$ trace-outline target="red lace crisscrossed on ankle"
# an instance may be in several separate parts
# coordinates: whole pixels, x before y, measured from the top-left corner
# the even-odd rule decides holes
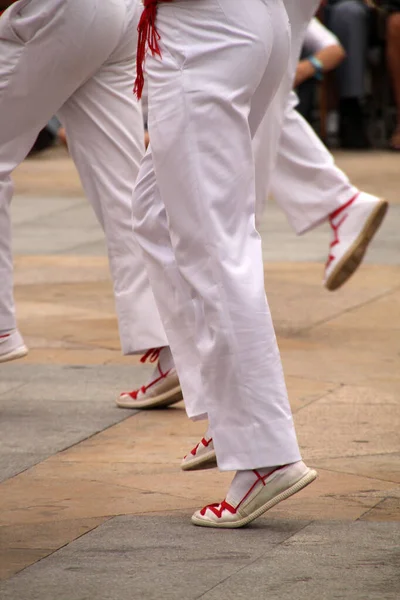
[[[200,441],[190,452],[190,453],[192,456],[196,456],[198,450],[201,443],[206,448],[212,443],[212,439],[211,437],[208,441],[207,439],[203,437]],[[186,459],[188,455],[186,455],[185,454],[184,459]]]
[[[203,437],[201,440],[190,452],[193,456],[196,456],[197,451],[201,443],[204,447],[208,447],[212,441],[212,439],[211,437],[208,441]]]
[[[123,392],[122,395],[129,395],[132,399],[136,400],[139,393],[145,394],[151,387],[163,379],[166,378],[171,371],[171,369],[165,372],[162,371],[159,361],[160,353],[163,347],[149,349],[141,358],[140,362],[145,364],[148,360],[150,363],[154,363],[158,361],[157,368],[160,375],[150,382],[149,384],[145,385],[138,389],[130,392]]]
[[[250,488],[243,497],[236,507],[234,507],[225,500],[221,503],[207,505],[202,510],[201,508],[200,514],[204,517],[208,509],[218,518],[221,518],[224,510],[228,510],[232,514],[236,514],[239,508],[242,504],[248,497],[255,488],[257,484],[261,482],[264,487],[268,479],[272,474],[286,467],[286,465],[282,465],[269,472],[269,473],[263,476],[256,470],[252,470],[256,476],[256,480]]]
[[[347,214],[343,215],[341,219],[337,222],[333,222],[337,217],[355,201],[359,194],[358,193],[346,203],[342,206],[337,209],[329,215],[329,222],[334,234],[334,237],[330,245],[330,250],[332,250],[336,245],[340,243],[339,234],[339,229],[348,216]],[[335,255],[330,251],[328,258],[326,262],[326,268],[328,268],[332,261],[335,260]]]

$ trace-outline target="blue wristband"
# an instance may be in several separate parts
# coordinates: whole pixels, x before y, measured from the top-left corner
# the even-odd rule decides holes
[[[319,81],[322,81],[324,76],[323,69],[324,68],[322,63],[319,59],[312,55],[306,59],[312,64],[315,69],[315,71],[314,78]]]

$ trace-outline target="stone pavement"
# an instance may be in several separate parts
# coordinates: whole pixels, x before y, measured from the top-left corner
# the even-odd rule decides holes
[[[73,167],[61,148],[25,162],[16,173],[16,197],[13,205],[16,263],[16,295],[20,327],[31,350],[26,359],[0,367],[0,600],[195,600],[235,600],[251,598],[255,600],[397,600],[400,596],[400,213],[398,156],[386,153],[338,154],[338,161],[358,185],[386,196],[393,206],[362,268],[342,290],[329,294],[320,285],[329,236],[325,227],[296,239],[276,206],[269,204],[261,229],[264,242],[266,286],[279,340],[299,439],[306,461],[319,471],[319,480],[303,492],[276,507],[245,530],[225,532],[191,527],[190,515],[199,505],[222,499],[231,475],[213,471],[185,474],[179,471],[179,460],[204,432],[201,423],[188,422],[181,404],[166,410],[137,413],[114,408],[113,399],[122,389],[138,387],[146,376],[146,367],[139,366],[137,358],[121,356],[102,233],[86,203]]]

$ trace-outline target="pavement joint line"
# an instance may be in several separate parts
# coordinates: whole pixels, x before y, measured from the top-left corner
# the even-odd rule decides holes
[[[339,390],[347,385],[343,383],[339,383],[334,389],[329,390],[325,392],[321,392],[321,395],[311,400],[305,404],[292,411],[296,415],[311,405],[335,393]]]
[[[334,473],[338,473],[366,479],[381,481],[394,484],[394,486],[399,487],[400,491],[400,483],[389,479],[382,479],[381,477],[363,474],[357,473],[353,473],[348,471],[338,470],[333,468],[329,468],[321,466],[315,466],[316,469],[320,469],[321,471],[325,471]],[[341,457],[344,458],[362,458],[366,455],[357,455],[350,457]],[[332,460],[337,457],[329,457],[321,460]],[[310,463],[315,463],[311,459]],[[392,497],[397,499],[396,495]],[[387,498],[391,496],[386,496]],[[319,459],[315,459],[318,461]]]
[[[119,483],[113,482],[113,486],[123,489],[133,491],[142,492],[146,494],[150,493],[150,495],[154,494],[158,494],[164,496],[176,499],[185,500],[192,500],[192,498],[185,496],[170,493],[165,491],[161,492],[150,489],[144,489],[139,487],[133,486],[129,486]],[[104,483],[104,482],[95,478],[91,478],[91,481],[98,483]],[[139,513],[122,513],[114,516],[123,516],[124,514],[135,515]],[[159,511],[145,511],[140,513],[144,515]],[[101,519],[104,515],[100,515]],[[196,502],[195,507],[198,506]],[[107,517],[111,515],[105,515]]]
[[[292,330],[292,337],[296,338],[297,334],[311,331],[319,326],[327,324],[343,315],[351,313],[359,309],[374,303],[378,301],[399,291],[400,290],[400,286],[396,286],[391,288],[385,292],[371,298],[354,306],[349,307],[338,312],[326,318],[304,327]]]
[[[107,517],[100,517],[105,520],[87,531],[81,533],[77,537],[70,541],[63,544],[59,547],[52,550],[43,556],[26,565],[21,569],[16,571],[9,576],[2,579],[0,577],[0,582],[9,580],[18,575],[27,569],[40,562],[48,558],[77,540],[94,531],[99,527],[104,524],[116,517],[111,516]]]
[[[27,382],[23,382],[25,383],[16,384],[16,387],[11,387],[6,390],[2,392],[0,392],[0,396],[2,396],[11,392],[13,392],[17,391],[22,388],[27,384]]]
[[[19,472],[15,474],[0,481],[0,486],[4,483],[18,477],[22,474],[27,472],[41,464],[62,453],[86,441],[103,432],[107,430],[130,418],[135,416],[142,411],[134,410],[131,414],[126,416],[126,417],[115,423],[110,424],[103,429],[101,429],[66,447],[59,450],[54,454],[51,454],[45,458],[23,469]]]
[[[258,556],[248,562],[233,573],[227,576],[208,590],[195,598],[195,600],[200,600],[206,596],[210,592],[216,589],[221,585],[245,569],[254,564],[263,558],[267,555],[273,555],[277,548],[306,529],[308,527],[314,523],[314,521],[310,520],[307,523],[294,532],[289,534],[286,538],[278,542],[274,545],[267,551],[262,553]]]
[[[378,506],[386,501],[388,497],[384,497],[386,498],[381,498],[374,506],[368,507],[368,509],[358,517],[356,518],[354,522],[361,521],[362,521],[364,517],[377,508]]]
[[[385,456],[395,456],[400,454],[400,449],[399,447],[399,451],[387,452],[375,452],[370,454],[368,453],[364,454],[351,455],[329,456],[321,458],[321,460],[332,459],[345,459],[363,457]]]

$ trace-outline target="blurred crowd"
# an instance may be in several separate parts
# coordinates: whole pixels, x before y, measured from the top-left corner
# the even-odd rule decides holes
[[[315,77],[303,82],[298,88],[300,99],[299,109],[306,118],[317,127],[328,144],[350,149],[365,149],[371,147],[388,147],[393,150],[400,150],[400,0],[324,0],[318,12],[319,21],[326,27],[325,40],[322,33],[317,41],[308,35],[303,50],[304,61],[322,48],[341,47],[344,53],[331,68],[331,73],[322,79],[320,85],[316,85]]]
[[[400,151],[400,0],[323,0],[317,14],[308,29],[294,84],[299,99],[298,110],[314,128],[328,146],[354,150],[364,150],[370,148],[387,148],[394,151]],[[38,152],[57,142],[67,145],[65,131],[55,117],[40,134],[31,152]]]

